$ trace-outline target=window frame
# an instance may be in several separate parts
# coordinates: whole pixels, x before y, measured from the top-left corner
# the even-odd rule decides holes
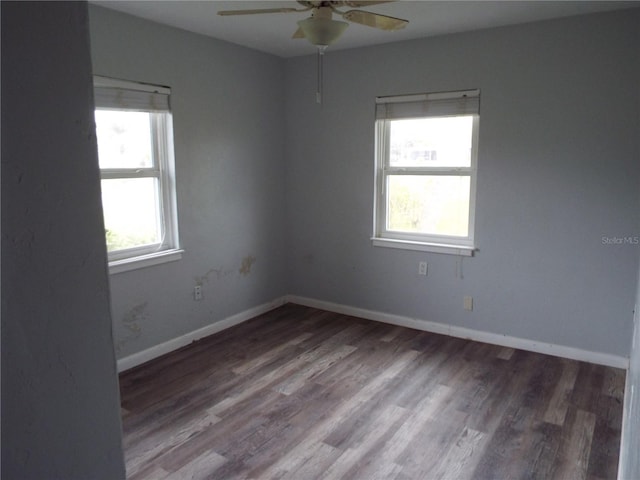
[[[95,110],[128,111],[142,111],[150,114],[151,148],[152,165],[148,167],[126,168],[100,168],[100,180],[139,178],[154,178],[157,182],[156,187],[157,221],[161,228],[161,241],[149,244],[108,252],[109,269],[112,274],[150,266],[180,259],[183,252],[179,243],[175,179],[175,163],[174,159],[172,114],[169,106],[170,88],[166,87],[103,77],[94,76]]]
[[[376,246],[468,256],[472,256],[476,249],[475,241],[476,188],[479,130],[479,90],[460,91],[376,98],[375,147],[374,228],[372,243]],[[388,200],[387,196],[388,182],[390,177],[403,175],[422,176],[466,176],[470,177],[468,234],[466,237],[395,231],[387,229]],[[466,167],[396,166],[390,165],[390,127],[392,121],[408,118],[443,118],[444,117],[473,116],[470,165]],[[475,105],[464,106],[467,98],[475,99]],[[386,113],[387,105],[391,105],[391,113]],[[397,112],[393,112],[393,106],[398,106]]]

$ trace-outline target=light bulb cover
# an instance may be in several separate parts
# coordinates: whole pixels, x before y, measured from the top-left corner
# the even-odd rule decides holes
[[[297,22],[305,37],[309,42],[317,46],[327,46],[333,44],[342,34],[349,24],[345,22],[329,19],[311,17]]]

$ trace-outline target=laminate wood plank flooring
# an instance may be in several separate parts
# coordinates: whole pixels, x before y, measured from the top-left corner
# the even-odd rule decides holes
[[[625,374],[622,370],[398,327],[296,305],[288,304],[126,372],[120,376],[124,446],[128,480],[241,479],[395,479],[400,480],[471,479],[616,479]]]

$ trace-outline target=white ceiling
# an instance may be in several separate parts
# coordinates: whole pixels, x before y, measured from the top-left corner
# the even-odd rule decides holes
[[[494,27],[568,16],[634,7],[640,7],[640,1],[450,1],[399,1],[363,8],[370,11],[410,20],[405,30],[388,32],[352,23],[331,50],[336,50]],[[220,10],[290,7],[299,7],[294,1],[257,1],[235,0],[230,1],[148,0],[140,1],[90,0],[95,4],[168,25],[220,39],[283,57],[290,57],[315,53],[315,47],[303,39],[290,39],[297,27],[296,22],[309,16],[309,12],[222,17],[216,14]]]

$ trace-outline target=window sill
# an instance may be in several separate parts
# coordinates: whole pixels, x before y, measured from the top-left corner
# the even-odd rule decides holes
[[[109,274],[115,274],[148,267],[174,261],[181,260],[184,250],[178,249],[172,249],[159,252],[120,260],[110,261],[109,264]]]
[[[371,239],[374,246],[401,249],[407,250],[422,251],[435,253],[448,254],[460,256],[474,256],[475,247],[457,245],[439,244],[402,240],[374,237]]]

